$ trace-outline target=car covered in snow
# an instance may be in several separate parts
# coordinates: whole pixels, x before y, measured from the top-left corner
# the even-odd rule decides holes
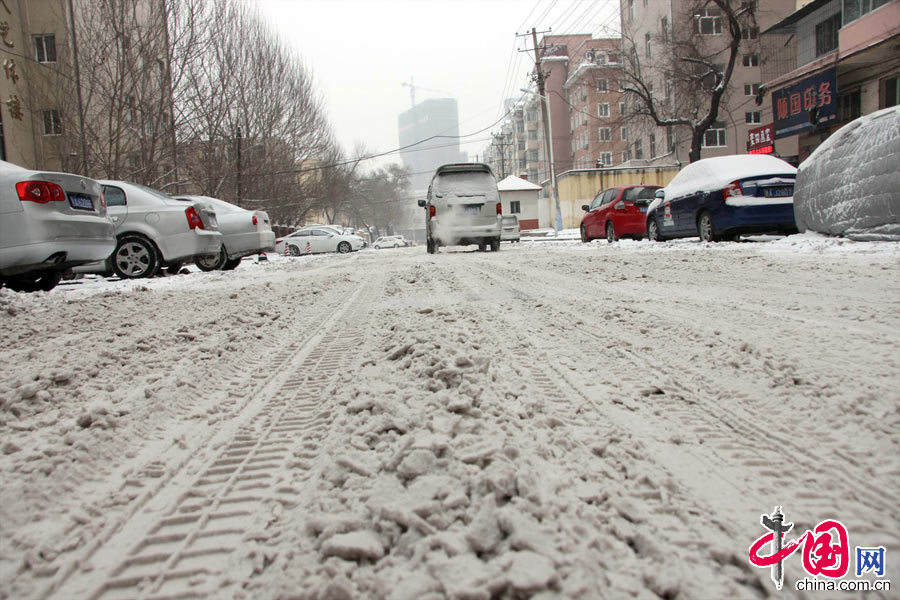
[[[588,242],[605,236],[608,242],[611,243],[622,237],[630,237],[640,239],[646,235],[647,215],[648,206],[654,199],[654,195],[659,186],[649,185],[626,185],[616,186],[600,192],[589,205],[581,205],[584,212],[580,226],[581,242]]]
[[[284,239],[284,253],[293,256],[309,254],[335,252],[344,254],[359,250],[365,246],[365,241],[360,237],[354,234],[346,234],[334,228],[321,226],[305,228],[291,234]]]
[[[654,241],[676,238],[699,236],[702,241],[708,242],[738,238],[741,234],[758,233],[789,234],[797,231],[794,217],[793,194],[797,169],[779,158],[767,155],[734,155],[703,159],[685,166],[666,187],[655,192],[655,199],[648,208],[646,224],[648,238]]]
[[[900,106],[894,106],[861,117],[842,127],[821,144],[799,167],[794,197],[795,218],[800,231],[811,230],[821,233],[839,235],[858,240],[900,240]]]
[[[480,250],[485,250],[489,244],[493,251],[498,251],[500,246],[502,206],[495,177],[490,167],[482,163],[453,163],[438,167],[429,186],[426,200],[419,200],[418,205],[426,209],[426,240],[428,253],[435,253],[441,245],[466,245],[477,244]]]
[[[240,262],[242,257],[274,249],[275,243],[275,235],[271,228],[268,214],[262,210],[251,211],[221,200],[204,196],[182,196],[177,199],[184,202],[204,202],[214,209],[219,230],[222,235],[222,245],[218,255],[201,257],[196,260],[197,267],[205,271],[234,269]]]
[[[517,216],[513,215],[508,215],[501,218],[501,241],[518,242],[520,241],[520,226]]]
[[[18,291],[48,291],[58,284],[64,271],[72,267],[104,259],[115,249],[114,225],[109,219],[100,184],[92,179],[73,174],[28,170],[8,162],[0,161],[0,285]]]
[[[184,263],[193,262],[198,258],[219,256],[222,240],[214,209],[208,203],[199,201],[183,202],[156,190],[142,185],[121,181],[105,180],[101,183],[111,219],[114,223],[117,242],[115,249],[106,266],[97,269],[102,272],[112,271],[121,278],[153,277],[162,267],[176,273]]]
[[[392,236],[382,236],[376,239],[372,246],[374,249],[392,248],[405,247],[409,246],[409,242],[401,235],[396,235]]]

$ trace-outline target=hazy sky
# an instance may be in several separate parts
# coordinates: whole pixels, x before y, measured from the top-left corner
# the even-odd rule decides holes
[[[460,134],[467,134],[489,126],[502,115],[502,98],[520,95],[534,62],[528,55],[515,51],[524,47],[526,39],[514,36],[536,26],[539,31],[552,27],[554,33],[594,33],[599,36],[606,27],[617,27],[618,0],[255,0],[262,13],[311,69],[340,143],[348,153],[361,141],[370,152],[392,150],[398,146],[397,115],[411,106],[409,88],[400,85],[413,77],[417,86],[416,101],[439,97],[456,97],[459,106]],[[473,160],[487,146],[490,130],[470,138],[462,148]],[[399,163],[399,154],[388,158]]]

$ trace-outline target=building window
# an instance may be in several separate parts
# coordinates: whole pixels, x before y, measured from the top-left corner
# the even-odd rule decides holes
[[[604,166],[612,166],[612,152],[603,152],[600,156],[599,163]]]
[[[526,158],[520,158],[518,162],[520,170],[521,169],[525,169],[527,166],[527,162]]]
[[[661,32],[664,42],[668,42],[668,21],[666,16],[661,17]]]
[[[37,35],[33,36],[35,51],[35,60],[40,63],[55,63],[57,59],[54,34],[45,34],[43,35]]]
[[[629,159],[629,154],[626,150],[625,152],[622,152],[621,158],[621,162],[627,162]]]
[[[857,89],[839,97],[839,113],[841,121],[847,122],[855,119],[861,116],[861,91]]]
[[[599,141],[603,142],[611,140],[611,128],[599,128]]]
[[[620,116],[626,116],[627,110],[627,104],[624,102],[620,102],[619,105],[620,112]]]
[[[832,51],[838,47],[838,32],[841,26],[841,16],[839,12],[816,25],[815,31],[816,47],[816,55],[817,57]]]
[[[745,123],[752,124],[757,124],[761,123],[761,111],[753,111],[751,112],[745,112]]]
[[[893,75],[895,76],[880,80],[880,108],[885,108],[897,105],[900,101],[897,96],[900,96],[900,75]]]
[[[648,58],[652,57],[651,56],[651,37],[649,32],[645,32],[645,56]]]
[[[608,83],[608,79],[596,79],[596,88],[597,92],[602,93],[607,93],[609,90]]]
[[[628,11],[629,17],[630,19],[634,19],[635,13],[634,4],[634,0],[628,0],[628,5],[629,9]]]
[[[537,150],[529,150],[527,154],[527,159],[530,161],[535,162],[539,160],[539,155]]]
[[[721,9],[716,8],[705,8],[694,16],[697,21],[697,33],[705,35],[718,35],[722,33]]]
[[[643,159],[642,141],[643,140],[639,139],[634,142],[634,155],[635,159]]]
[[[609,103],[599,103],[598,106],[598,117],[609,117]]]
[[[608,57],[609,63],[614,64],[618,64],[619,60],[618,53],[613,51],[609,51],[608,53]]]
[[[537,117],[537,111],[533,110],[529,110],[526,114],[526,121],[531,122],[535,122],[538,120]]]
[[[510,213],[520,213],[521,211],[520,201],[510,201]]]
[[[704,134],[702,147],[707,148],[718,147],[722,147],[726,146],[726,131],[724,122],[719,121],[712,124],[712,125]]]
[[[537,131],[535,130],[529,130],[528,133],[527,137],[528,141],[537,141],[538,137],[537,136]]]
[[[526,142],[520,139],[517,143],[517,150],[520,151],[524,151],[526,148]]]
[[[621,138],[624,142],[628,140],[628,134],[627,127],[622,127],[621,130]]]
[[[891,0],[843,0],[843,23],[844,25],[881,6],[888,3]]]
[[[650,158],[656,157],[656,139],[655,134],[649,134],[649,142]]]
[[[43,110],[43,135],[48,136],[52,136],[61,135],[62,131],[62,125],[59,109]]]
[[[759,64],[759,55],[754,53],[752,54],[747,54],[743,55],[742,63],[744,67],[757,67]]]
[[[744,96],[754,96],[758,95],[759,91],[760,83],[753,83],[751,84],[744,84]]]
[[[759,30],[758,26],[743,26],[741,32],[741,36],[743,40],[752,39],[757,39],[759,35]]]

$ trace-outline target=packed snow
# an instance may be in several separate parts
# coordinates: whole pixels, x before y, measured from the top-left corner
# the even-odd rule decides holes
[[[423,247],[243,262],[234,272],[192,273],[149,280],[112,281],[91,277],[65,283],[51,292],[26,295],[0,290],[4,343],[0,352],[0,598],[584,598],[596,597],[755,598],[776,595],[768,570],[749,565],[748,548],[761,535],[760,516],[778,504],[800,532],[830,517],[844,522],[854,543],[900,552],[900,243],[862,243],[809,234],[732,243],[619,241],[584,244],[564,237],[503,246],[498,253],[451,247],[429,256]],[[804,574],[797,556],[786,561],[784,597],[799,597],[792,584]]]

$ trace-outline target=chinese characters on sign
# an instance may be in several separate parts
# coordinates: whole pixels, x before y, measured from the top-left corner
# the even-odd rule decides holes
[[[837,119],[836,85],[836,69],[832,67],[787,87],[773,91],[772,95],[774,122],[774,138],[780,138],[812,130],[819,126],[833,121]]]
[[[774,137],[774,126],[770,124],[768,125],[752,129],[748,131],[748,151],[752,153],[770,153],[773,151]],[[756,150],[760,152],[752,152]]]

